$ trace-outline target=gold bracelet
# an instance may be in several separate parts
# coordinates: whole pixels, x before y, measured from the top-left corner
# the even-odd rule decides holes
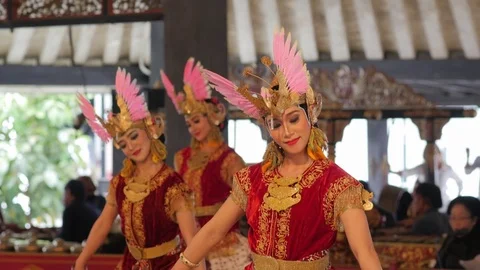
[[[182,263],[191,268],[195,268],[199,266],[201,264],[199,263],[195,264],[190,261],[184,256],[183,252],[181,253],[180,254],[180,259]]]

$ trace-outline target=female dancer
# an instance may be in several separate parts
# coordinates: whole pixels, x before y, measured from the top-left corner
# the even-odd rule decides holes
[[[221,134],[226,116],[225,107],[214,97],[210,97],[211,91],[203,72],[203,67],[191,57],[186,64],[184,72],[184,94],[177,95],[172,84],[163,71],[161,71],[161,77],[168,94],[179,113],[185,116],[185,120],[192,138],[190,146],[183,149],[175,154],[175,169],[195,194],[195,214],[201,226],[205,225],[213,216],[230,194],[233,176],[237,171],[246,166],[240,156],[224,142]],[[239,234],[238,223],[234,223],[226,235],[209,253],[207,257],[208,268],[214,270],[228,270],[243,269],[250,261],[247,239]]]
[[[328,250],[334,244],[337,231],[344,230],[352,250],[362,269],[382,269],[372,242],[365,214],[363,208],[372,209],[371,194],[363,190],[361,184],[324,156],[326,141],[323,133],[314,126],[321,108],[321,100],[314,93],[309,84],[309,74],[299,54],[290,45],[290,34],[285,42],[283,30],[274,36],[274,59],[277,70],[268,88],[264,87],[260,96],[250,94],[246,87],[238,87],[226,79],[212,72],[206,71],[210,81],[226,99],[252,117],[264,121],[273,140],[269,145],[265,154],[263,163],[244,168],[235,174],[231,195],[213,218],[203,227],[180,257],[173,270],[187,269],[196,265],[242,215],[246,214],[250,229],[248,238],[254,262],[245,269],[330,269]],[[271,61],[267,58],[263,58],[262,63],[270,67]],[[246,70],[247,75],[252,73]]]
[[[153,120],[148,111],[143,96],[138,95],[138,88],[126,72],[118,69],[116,79],[117,103],[120,109],[120,114],[110,114],[106,121],[96,115],[92,106],[83,96],[79,95],[79,100],[82,111],[92,129],[105,142],[113,138],[115,146],[125,154],[124,166],[120,174],[114,177],[111,181],[107,198],[107,203],[91,231],[84,249],[76,261],[75,269],[84,269],[88,260],[103,242],[115,218],[119,213],[122,220],[122,230],[128,243],[122,260],[119,264],[118,269],[168,269],[174,264],[183,248],[179,240],[180,232],[188,245],[197,230],[192,209],[193,203],[189,189],[178,175],[164,163],[166,152],[165,146],[158,138],[163,134],[164,123],[157,123]]]

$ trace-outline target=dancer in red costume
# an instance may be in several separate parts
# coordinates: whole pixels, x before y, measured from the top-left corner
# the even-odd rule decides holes
[[[215,98],[211,96],[211,91],[200,63],[195,64],[194,58],[189,58],[186,64],[184,72],[184,93],[176,94],[173,85],[162,70],[161,77],[167,93],[179,113],[185,116],[185,120],[192,138],[190,146],[182,149],[175,156],[175,168],[195,194],[195,214],[201,226],[205,225],[214,215],[230,194],[233,176],[237,171],[246,166],[240,156],[224,142],[221,132],[224,126],[226,115],[225,107]],[[250,261],[250,257],[247,239],[239,234],[239,226],[236,222],[226,235],[209,253],[207,257],[207,267],[212,270],[228,270],[243,269]]]
[[[142,95],[138,95],[139,89],[131,79],[129,74],[119,69],[116,76],[117,103],[120,109],[120,114],[110,114],[106,121],[96,115],[92,106],[87,99],[79,94],[79,100],[83,113],[92,129],[103,141],[113,140],[115,146],[125,154],[124,166],[121,172],[111,180],[106,206],[91,231],[84,249],[76,261],[75,269],[85,269],[89,259],[103,242],[115,218],[119,214],[121,218],[122,231],[127,241],[127,248],[117,269],[141,269],[150,270],[171,268],[178,258],[183,247],[180,240],[180,232],[188,245],[197,230],[192,208],[193,207],[192,194],[179,175],[165,164],[166,151],[165,146],[159,139],[163,132],[164,127],[163,122],[156,123],[146,108],[145,100]],[[204,269],[204,264],[200,264],[200,268]]]
[[[217,242],[221,240],[231,227],[242,215],[246,214],[250,228],[248,238],[254,262],[245,269],[299,269],[303,270],[324,269],[331,269],[328,250],[335,242],[337,231],[345,231],[349,244],[362,269],[382,269],[372,242],[364,210],[372,208],[371,194],[365,191],[360,183],[331,161],[325,157],[326,139],[322,131],[315,126],[321,107],[321,98],[314,93],[310,85],[309,74],[303,61],[296,51],[296,46],[290,47],[290,34],[286,41],[283,30],[274,37],[274,61],[276,70],[270,83],[261,90],[261,95],[252,95],[246,87],[238,87],[226,79],[210,71],[206,72],[215,89],[224,95],[231,104],[236,106],[252,117],[264,122],[273,140],[268,147],[262,163],[245,168],[235,174],[231,195],[213,218],[203,227],[180,257],[173,269],[178,270],[195,266]],[[262,61],[269,69],[272,61],[264,57]],[[250,70],[245,70],[247,74],[253,75]]]

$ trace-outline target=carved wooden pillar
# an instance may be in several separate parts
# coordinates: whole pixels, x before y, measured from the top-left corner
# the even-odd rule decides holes
[[[440,139],[442,134],[442,130],[445,125],[451,118],[424,118],[422,119],[412,119],[413,123],[418,127],[421,139],[426,141],[427,143],[425,150],[426,152],[426,158],[425,162],[433,162],[435,155],[435,146],[436,140]],[[435,173],[434,171],[430,171],[430,168],[434,168],[433,163],[432,166],[427,166],[428,170],[426,180],[427,181],[434,183],[435,181],[434,177]]]
[[[335,149],[336,143],[341,141],[343,137],[343,133],[345,128],[350,122],[350,120],[344,120],[328,119],[324,120],[322,119],[318,121],[319,128],[326,134],[328,141],[328,158],[333,161],[335,161],[336,154],[335,153]]]

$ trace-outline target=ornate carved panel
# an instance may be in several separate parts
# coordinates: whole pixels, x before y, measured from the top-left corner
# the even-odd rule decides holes
[[[109,0],[109,5],[108,9],[110,14],[116,15],[125,14],[137,14],[154,13],[158,13],[162,11],[162,7],[161,0]]]
[[[8,12],[7,4],[7,0],[0,0],[0,21],[3,21],[7,19],[8,15],[7,10]]]
[[[384,74],[372,68],[362,69],[355,71],[346,66],[343,66],[334,72],[330,72],[317,68],[310,68],[311,84],[314,90],[320,92],[323,97],[323,109],[342,109],[347,110],[378,109],[382,110],[395,109],[418,109],[433,108],[435,105],[427,100],[405,84],[398,83]],[[246,84],[249,85],[251,90],[257,92],[260,88],[267,84],[258,79],[251,77],[244,77],[242,73],[244,66],[235,66],[230,71],[230,79],[238,85]],[[271,76],[271,72],[262,65],[260,64],[252,67],[255,74],[256,74],[270,82]]]
[[[434,107],[434,105],[422,96],[414,92],[414,90],[405,84],[398,83],[384,74],[378,71],[373,68],[361,69],[354,71],[347,66],[343,66],[334,72],[329,72],[319,69],[311,69],[312,87],[324,96],[324,108],[338,108],[340,103],[341,108],[346,109],[396,109],[423,108]]]
[[[12,16],[14,20],[42,19],[53,18],[64,18],[85,17],[98,16],[102,15],[103,4],[103,0],[14,0],[13,7],[13,12]]]

